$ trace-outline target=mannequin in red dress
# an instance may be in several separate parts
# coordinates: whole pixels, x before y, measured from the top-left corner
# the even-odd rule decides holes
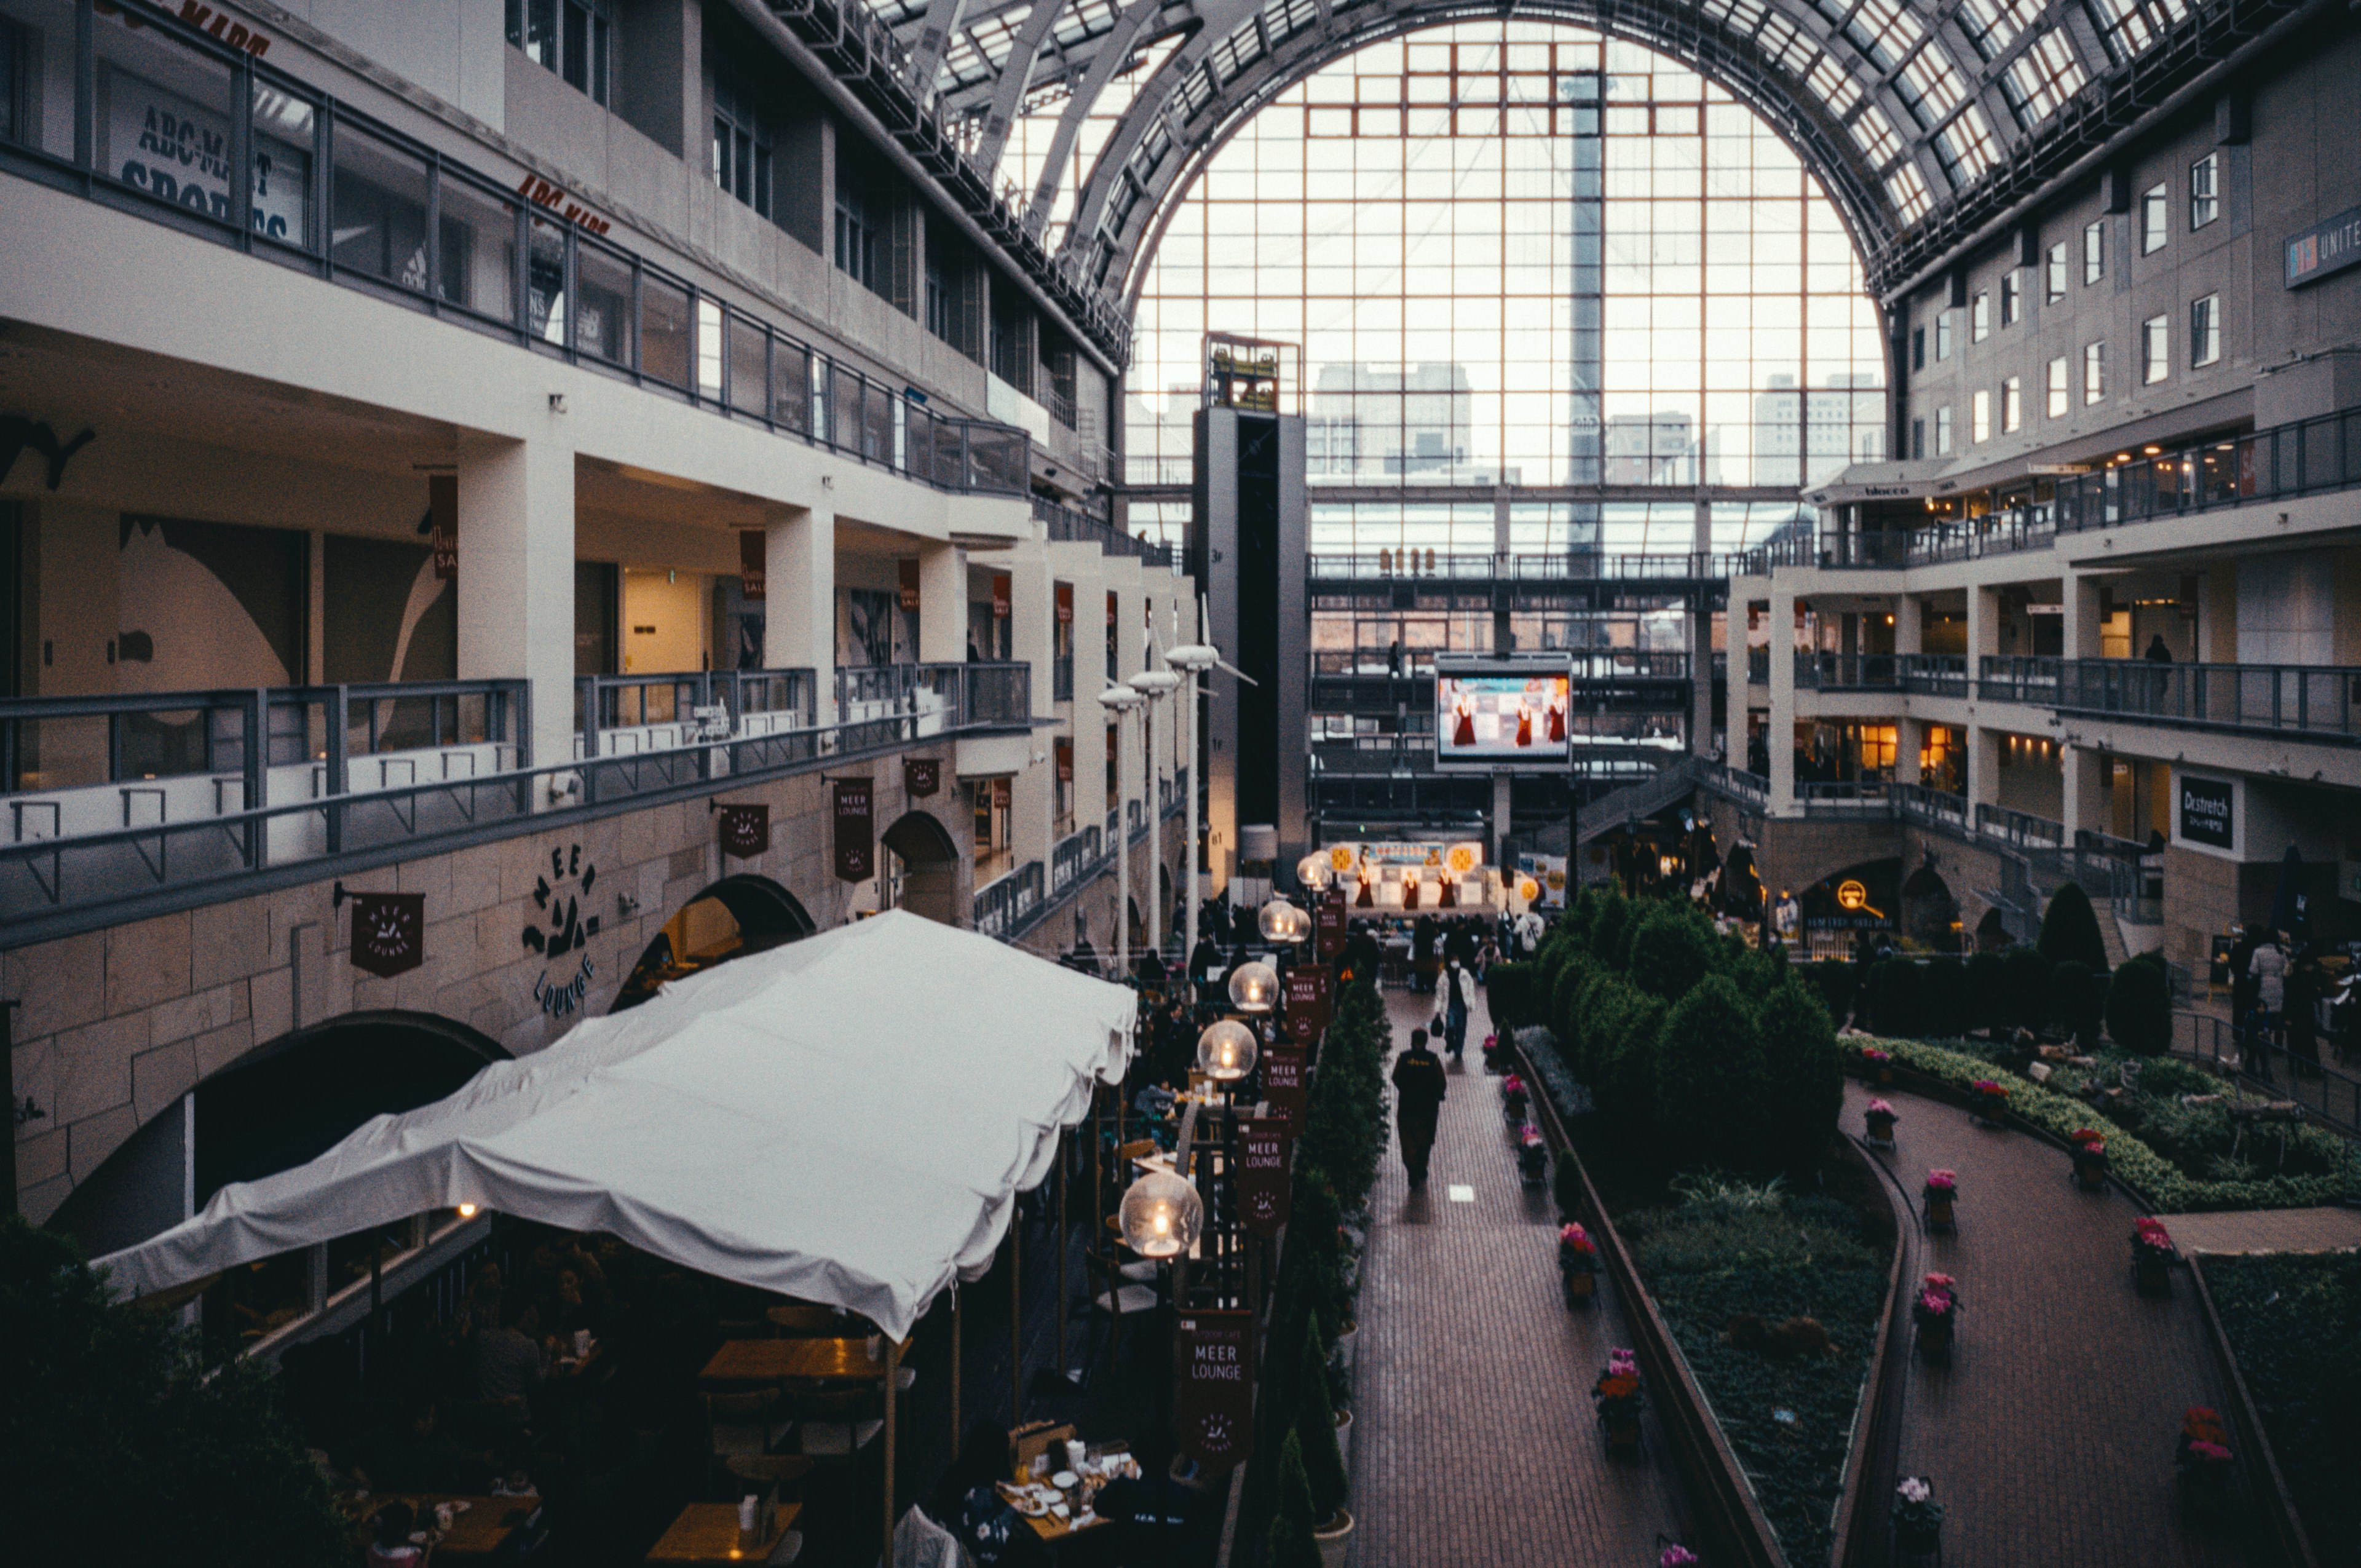
[[[1455,711],[1456,720],[1453,734],[1453,744],[1455,748],[1473,746],[1475,740],[1472,719],[1474,709],[1473,700],[1463,691],[1455,697]]]
[[[1563,743],[1566,739],[1566,707],[1563,698],[1554,696],[1548,699],[1548,740],[1554,743]]]
[[[1514,744],[1521,749],[1532,745],[1532,715],[1530,704],[1521,697],[1518,704],[1518,722]]]

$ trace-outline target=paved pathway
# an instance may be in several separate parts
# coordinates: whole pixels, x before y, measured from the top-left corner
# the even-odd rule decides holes
[[[2361,1248],[2361,1211],[2339,1207],[2292,1210],[2225,1212],[2166,1216],[2168,1227],[2181,1251],[2212,1255],[2328,1252]]]
[[[1397,1157],[1389,1154],[1376,1191],[1359,1310],[1361,1326],[1353,1479],[1356,1568],[1436,1568],[1444,1564],[1544,1568],[1597,1563],[1620,1568],[1653,1562],[1656,1532],[1674,1534],[1688,1511],[1653,1415],[1647,1419],[1651,1457],[1612,1464],[1605,1458],[1588,1392],[1611,1347],[1632,1343],[1603,1276],[1599,1305],[1574,1314],[1562,1303],[1555,1266],[1555,1211],[1547,1190],[1521,1187],[1500,1112],[1497,1081],[1482,1072],[1477,1044],[1488,1027],[1478,1004],[1464,1069],[1453,1069],[1426,1186],[1412,1192]],[[1387,992],[1397,1048],[1432,1014],[1431,998]],[[1472,1201],[1451,1201],[1454,1184],[1472,1189]]]
[[[2171,1454],[2184,1408],[2224,1402],[2191,1281],[2176,1272],[2169,1298],[2142,1297],[2131,1280],[2129,1238],[2137,1208],[2119,1192],[2081,1192],[2070,1181],[2067,1154],[2028,1134],[1979,1128],[1957,1107],[1888,1091],[1900,1114],[1896,1153],[1874,1157],[1897,1175],[1914,1207],[1928,1168],[1955,1168],[1960,1184],[1956,1234],[1917,1236],[1906,1285],[1929,1269],[1958,1277],[1963,1313],[1949,1366],[1910,1359],[1905,1379],[1899,1473],[1927,1475],[1948,1509],[1944,1556],[1956,1568],[1984,1564],[2070,1564],[2074,1568],[2210,1568],[2250,1562],[2233,1531],[2194,1535],[2181,1524]],[[1844,1128],[1859,1131],[1869,1091],[1848,1083]]]

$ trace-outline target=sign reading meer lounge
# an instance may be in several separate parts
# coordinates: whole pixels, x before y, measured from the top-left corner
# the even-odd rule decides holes
[[[2233,813],[2235,784],[2229,781],[2181,776],[2176,781],[2179,787],[2179,836],[2186,842],[2230,850],[2235,849]]]

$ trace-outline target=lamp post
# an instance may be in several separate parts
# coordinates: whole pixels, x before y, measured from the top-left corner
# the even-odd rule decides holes
[[[1199,854],[1199,784],[1194,732],[1199,696],[1198,675],[1219,662],[1216,650],[1201,642],[1176,646],[1166,653],[1167,663],[1183,674],[1180,744],[1188,773],[1186,793],[1186,899],[1183,959],[1184,971],[1193,962],[1200,917]],[[1195,976],[1186,975],[1184,994],[1195,1001]]]
[[[1147,701],[1141,693],[1124,684],[1115,684],[1101,693],[1098,701],[1115,717],[1117,746],[1115,775],[1117,780],[1115,831],[1119,887],[1116,940],[1119,975],[1127,981],[1131,974],[1128,917],[1130,889],[1126,781],[1128,776],[1122,754],[1128,730],[1122,719]]]
[[[1151,858],[1147,892],[1147,938],[1149,949],[1160,952],[1161,855],[1157,846],[1160,828],[1160,771],[1156,749],[1154,716],[1158,703],[1175,693],[1183,679],[1170,670],[1150,670],[1133,675],[1127,684],[1147,698],[1143,713],[1147,812],[1150,832]]]

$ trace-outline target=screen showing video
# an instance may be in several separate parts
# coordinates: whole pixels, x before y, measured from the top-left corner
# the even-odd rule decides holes
[[[1439,764],[1525,762],[1541,765],[1563,762],[1568,752],[1569,677],[1562,673],[1522,675],[1439,674],[1436,684],[1438,707],[1436,724]]]

